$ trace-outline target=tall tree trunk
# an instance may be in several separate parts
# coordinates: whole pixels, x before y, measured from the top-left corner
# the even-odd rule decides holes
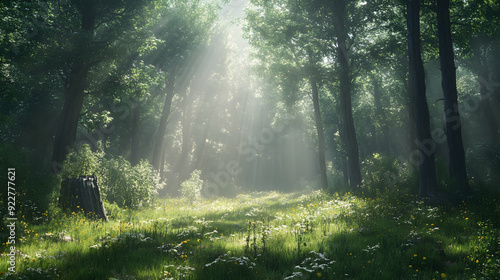
[[[65,91],[65,98],[63,107],[55,137],[54,147],[52,157],[52,162],[58,164],[62,164],[70,150],[76,139],[76,133],[85,95],[84,88],[85,80],[89,71],[89,67],[81,60],[73,69],[71,76],[69,78],[67,87]]]
[[[52,156],[52,166],[57,167],[61,166],[70,150],[76,139],[76,133],[85,95],[85,85],[86,79],[90,70],[89,57],[88,40],[91,40],[95,26],[95,21],[96,15],[94,6],[85,5],[80,12],[81,16],[81,37],[79,42],[74,42],[78,51],[75,55],[76,59],[73,64],[67,79],[64,97],[64,104],[55,135],[54,146]],[[59,168],[54,168],[54,172],[59,172]]]
[[[498,131],[498,125],[495,118],[494,112],[492,108],[490,99],[488,96],[492,94],[488,89],[486,85],[482,84],[480,86],[480,92],[481,98],[480,105],[484,118],[484,120],[488,127],[489,133],[489,141],[492,143],[498,143],[500,139]],[[480,76],[480,80],[483,76]]]
[[[175,94],[175,84],[176,66],[171,67],[166,80],[166,96],[161,118],[157,132],[155,145],[153,151],[152,164],[155,169],[159,171],[164,170],[162,169],[163,163],[164,143],[166,130],[171,109],[172,101]]]
[[[194,159],[191,168],[191,170],[200,169],[204,168],[204,164],[206,160],[205,150],[206,144],[206,140],[208,136],[210,129],[210,122],[208,121],[203,127],[199,138],[195,140],[196,145],[196,149],[194,153]]]
[[[319,102],[319,98],[318,89],[315,77],[312,74],[309,79],[312,90],[312,95],[314,110],[315,121],[317,133],[318,141],[318,155],[320,174],[320,183],[322,189],[327,190],[328,188],[328,183],[326,169],[325,148],[325,144],[323,126],[320,109]]]
[[[372,74],[371,77],[373,88],[374,107],[375,111],[375,119],[374,121],[380,121],[380,119],[384,119],[383,116],[383,110],[381,106],[381,94],[379,80],[379,76],[376,74]],[[378,143],[376,134],[377,132],[376,126],[375,125],[372,121],[371,130],[373,141],[374,152],[381,153],[383,149],[382,150],[381,144]],[[383,133],[381,138],[381,139],[385,139]],[[385,130],[381,130],[381,132],[385,132]],[[390,142],[385,144],[390,145]]]
[[[133,108],[133,112],[131,128],[131,139],[130,158],[130,162],[132,166],[134,166],[140,162],[140,128],[139,124],[140,110],[140,106],[137,104],[138,105]]]
[[[182,143],[181,152],[177,161],[176,167],[180,183],[188,179],[190,175],[191,171],[189,170],[191,166],[188,160],[188,158],[192,150],[191,133],[191,125],[192,113],[191,109],[192,103],[188,95],[184,96],[190,101],[187,101],[183,109],[183,115],[181,119],[182,133]]]
[[[482,47],[481,45],[475,49],[476,55],[476,59],[477,63],[475,68],[478,74],[478,78],[480,89],[480,93],[481,99],[480,104],[480,108],[484,117],[484,122],[487,124],[489,132],[489,139],[491,143],[497,143],[499,140],[498,129],[498,125],[495,118],[491,104],[491,97],[494,93],[494,89],[491,78],[492,76],[488,75],[488,68],[487,57],[486,53],[481,51]]]
[[[377,129],[375,125],[376,124],[371,123],[369,127],[369,129],[371,136],[371,145],[368,145],[368,150],[367,154],[369,154],[380,153],[381,151],[378,146],[377,142]]]
[[[461,129],[461,121],[458,107],[456,81],[456,71],[454,61],[454,55],[452,43],[449,13],[449,0],[437,0],[437,21],[439,44],[439,53],[442,77],[442,87],[444,95],[444,106],[446,121],[446,130],[449,153],[449,170],[450,176],[456,180],[462,190],[466,193],[470,193],[470,188],[467,175],[465,160],[465,155],[462,138]]]
[[[416,150],[417,154],[417,162],[419,166],[419,197],[434,197],[437,183],[434,156],[434,143],[432,140],[430,129],[430,117],[426,98],[425,75],[421,57],[420,38],[419,11],[419,0],[408,0],[407,5],[408,50],[409,58],[409,89],[411,106],[413,106],[414,116],[413,116],[416,128],[416,138],[418,150]]]
[[[342,122],[344,129],[344,138],[348,159],[349,176],[350,186],[354,188],[361,185],[362,180],[359,159],[359,153],[357,140],[352,113],[351,94],[351,81],[348,58],[348,51],[346,45],[346,39],[347,35],[345,29],[346,0],[339,0],[334,2],[333,24],[336,31],[337,41],[337,57],[340,68],[339,78],[340,84],[340,104],[342,116]]]
[[[347,162],[347,157],[344,152],[343,150],[342,152],[342,157],[341,155],[342,161],[342,167],[343,179],[345,186],[348,186],[349,184],[349,170]]]

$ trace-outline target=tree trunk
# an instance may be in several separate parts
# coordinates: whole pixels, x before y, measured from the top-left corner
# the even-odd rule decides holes
[[[339,78],[340,84],[340,103],[344,136],[345,145],[348,159],[349,181],[351,187],[355,188],[361,185],[362,180],[359,159],[359,152],[352,113],[351,94],[351,81],[348,58],[348,51],[346,47],[346,37],[345,24],[344,20],[346,11],[346,4],[345,0],[339,0],[334,2],[335,5],[334,10],[333,22],[337,37],[337,57],[340,68]]]
[[[78,213],[81,211],[93,218],[109,221],[100,195],[96,177],[92,176],[81,176],[78,178],[69,178],[62,181],[59,200],[59,204],[62,209],[68,209],[73,212]]]
[[[419,150],[416,144],[417,140],[417,135],[416,126],[417,128],[416,119],[415,105],[416,103],[415,97],[414,95],[409,88],[410,84],[409,83],[405,86],[408,88],[408,94],[410,98],[409,98],[407,106],[408,106],[408,133],[409,131],[408,140],[408,147],[409,149],[408,154],[410,154],[414,151],[415,151]],[[411,165],[409,166],[413,171],[415,166]]]
[[[320,109],[319,102],[318,90],[316,80],[312,74],[309,79],[312,90],[312,95],[314,110],[315,121],[317,133],[318,141],[318,155],[320,174],[320,183],[322,189],[327,190],[328,188],[328,183],[326,169],[325,150],[325,146],[323,126]]]
[[[377,133],[377,129],[375,125],[375,122],[380,122],[381,118],[382,119],[384,120],[383,116],[383,112],[380,101],[381,101],[381,94],[379,82],[379,77],[376,73],[370,76],[372,81],[373,87],[373,91],[375,118],[372,122],[371,127],[371,132],[373,140],[373,147],[374,147],[373,151],[379,153],[383,152],[382,151],[382,147],[378,144],[376,133]],[[381,139],[385,139],[383,133],[381,138]],[[385,144],[390,145],[390,142]],[[384,133],[384,130],[380,131]]]
[[[475,48],[476,56],[475,54],[477,64],[475,66],[476,70],[478,74],[478,78],[480,89],[480,94],[481,98],[480,105],[481,110],[484,117],[484,122],[487,124],[489,132],[489,139],[491,143],[497,143],[499,140],[498,129],[498,125],[495,118],[491,104],[491,98],[495,90],[492,84],[491,76],[487,75],[489,70],[486,51],[482,51],[482,48],[486,48],[483,43],[478,43],[481,45]],[[480,42],[483,40],[477,40]]]
[[[450,176],[456,180],[462,190],[466,193],[470,193],[470,188],[468,180],[465,162],[465,155],[462,138],[461,129],[461,121],[458,107],[456,81],[456,71],[454,61],[454,55],[451,36],[451,32],[449,14],[449,0],[437,0],[437,21],[439,44],[439,53],[442,77],[442,87],[444,95],[444,106],[446,121],[446,126],[447,140],[449,152],[449,170]]]
[[[349,183],[349,173],[347,161],[347,157],[343,152],[342,159],[342,165],[343,179],[346,187]]]
[[[409,89],[411,106],[413,106],[417,146],[415,163],[419,165],[419,197],[434,197],[436,190],[436,174],[434,156],[434,152],[435,146],[431,136],[430,127],[430,117],[426,98],[425,75],[421,57],[420,38],[419,11],[419,0],[408,0],[407,5],[408,48],[409,60]]]
[[[131,128],[131,139],[130,158],[130,162],[132,166],[134,166],[140,162],[140,130],[139,121],[140,113],[140,109],[139,105],[138,105],[133,108],[133,112]]]
[[[490,98],[487,96],[493,94],[488,89],[486,85],[482,84],[480,86],[480,92],[481,98],[480,105],[484,118],[484,120],[488,127],[489,133],[489,141],[492,143],[498,143],[499,141],[498,125],[495,118],[491,104]],[[480,79],[485,76],[480,76],[479,75]]]
[[[191,131],[191,123],[192,115],[191,108],[192,104],[187,95],[184,97],[188,99],[183,109],[183,115],[181,119],[182,133],[182,143],[181,152],[175,168],[177,169],[178,176],[180,183],[190,178],[190,169],[191,166],[188,160],[190,154],[192,150]]]
[[[81,61],[73,68],[73,72],[69,80],[65,93],[65,98],[63,107],[55,137],[54,146],[52,157],[52,162],[58,165],[63,163],[65,159],[76,139],[77,128],[82,108],[85,95],[84,90],[84,85],[89,69],[90,68]],[[54,170],[56,173],[60,170]]]
[[[156,140],[153,152],[152,163],[153,167],[158,171],[162,170],[163,161],[162,161],[164,149],[164,144],[166,129],[168,122],[168,118],[170,114],[171,110],[172,101],[175,94],[175,82],[176,68],[174,65],[170,70],[167,78],[165,82],[166,84],[166,96],[164,105],[156,137]]]
[[[74,61],[67,79],[64,97],[65,98],[63,107],[56,132],[52,157],[52,166],[57,167],[61,166],[75,141],[78,123],[85,95],[85,81],[88,75],[90,69],[90,65],[88,61],[89,57],[88,40],[91,40],[95,26],[95,22],[96,14],[93,6],[85,5],[81,12],[81,36],[80,41],[74,42],[77,52],[75,53],[76,61]],[[60,172],[56,167],[53,171],[57,173]]]
[[[196,149],[194,153],[194,159],[191,168],[191,170],[199,169],[203,169],[204,168],[204,164],[206,161],[205,146],[206,148],[206,140],[208,136],[210,129],[210,122],[207,122],[203,127],[200,136],[196,141]]]

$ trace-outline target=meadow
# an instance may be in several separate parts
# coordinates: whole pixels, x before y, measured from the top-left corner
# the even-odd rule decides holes
[[[155,201],[153,207],[136,210],[121,209],[114,205],[106,204],[110,222],[87,219],[83,213],[64,213],[55,206],[39,216],[37,222],[28,223],[20,216],[17,222],[16,245],[16,274],[8,272],[8,244],[3,243],[0,261],[0,279],[207,279],[446,279],[500,279],[500,242],[498,229],[500,213],[499,196],[493,193],[478,194],[470,200],[457,203],[434,206],[402,191],[397,191],[372,197],[361,194],[342,193],[328,194],[318,191],[288,193],[272,192],[258,192],[239,195],[233,198],[219,198],[196,201],[187,201],[181,198],[168,198]]]

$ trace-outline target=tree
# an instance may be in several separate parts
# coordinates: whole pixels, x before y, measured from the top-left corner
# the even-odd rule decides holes
[[[483,116],[483,121],[486,125],[488,129],[486,136],[490,143],[497,143],[500,136],[498,122],[494,110],[495,99],[498,99],[498,89],[500,77],[500,69],[499,65],[500,57],[500,3],[497,1],[461,1],[457,3],[453,1],[450,4],[450,10],[454,19],[451,25],[453,41],[459,64],[474,71],[477,76],[481,100],[480,103],[480,110]],[[455,14],[460,16],[454,17]]]
[[[347,10],[348,0],[334,0],[332,7],[332,18],[336,39],[336,57],[339,65],[340,101],[340,106],[342,118],[342,135],[346,147],[348,164],[349,179],[349,183],[352,188],[360,186],[362,181],[359,159],[359,155],[358,144],[354,124],[354,120],[352,114],[351,89],[352,85],[352,78],[350,72],[347,44],[346,46],[347,31],[345,27],[345,18],[347,15]]]
[[[421,56],[420,37],[420,24],[419,22],[420,0],[408,0],[407,5],[408,52],[409,58],[409,84],[410,106],[413,106],[415,128],[416,132],[416,140],[418,149],[416,156],[419,158],[415,161],[419,164],[419,197],[431,197],[435,195],[437,183],[434,156],[434,143],[431,136],[429,111],[426,98],[425,75]]]
[[[154,53],[150,56],[149,61],[160,69],[165,72],[165,99],[160,121],[157,132],[153,154],[152,163],[156,170],[163,171],[164,153],[164,141],[173,99],[179,88],[179,83],[189,84],[191,78],[193,73],[190,68],[194,66],[189,64],[194,61],[197,49],[207,43],[212,31],[217,18],[216,10],[218,6],[200,1],[174,1],[166,3],[157,22],[155,37],[163,40]]]
[[[64,82],[64,103],[55,136],[52,160],[54,164],[62,163],[75,140],[81,112],[85,97],[89,94],[90,84],[96,80],[89,79],[98,67],[110,63],[114,60],[128,56],[121,52],[125,46],[133,48],[133,44],[141,40],[139,33],[129,32],[137,28],[141,28],[143,24],[141,14],[150,1],[103,1],[99,0],[87,1],[74,0],[66,3],[50,3],[48,10],[53,6],[60,9],[55,17],[57,24],[50,26],[57,38],[47,37],[47,44],[55,42],[55,48],[63,51],[59,54],[54,50],[53,56],[59,59],[59,72]]]
[[[314,119],[316,131],[317,147],[320,184],[324,190],[328,187],[326,168],[324,130],[321,116],[319,98],[318,79],[321,75],[318,67],[322,58],[325,46],[322,46],[314,20],[318,11],[311,9],[310,3],[302,1],[274,1],[270,2],[254,1],[253,3],[261,10],[248,11],[247,16],[249,27],[250,42],[257,50],[259,59],[265,69],[261,74],[278,79],[278,81],[268,81],[275,84],[282,94],[284,101],[290,108],[300,99],[301,85],[304,81],[308,83],[313,104]],[[260,12],[264,13],[266,17],[259,17]],[[276,22],[281,22],[281,26],[277,27]],[[288,13],[282,13],[284,9]]]
[[[444,108],[446,120],[446,131],[449,154],[449,170],[450,176],[456,180],[462,191],[468,193],[471,191],[469,185],[465,162],[465,154],[463,146],[461,127],[462,128],[460,113],[458,107],[458,94],[456,84],[456,72],[454,60],[454,54],[451,35],[451,31],[449,9],[449,0],[437,0],[437,21],[439,44],[439,53],[442,77],[442,87],[444,95]]]
[[[46,27],[45,18],[53,16],[52,12],[46,15],[41,7],[41,3],[37,1],[3,1],[0,5],[0,12],[2,19],[1,25],[0,46],[1,51],[0,58],[0,123],[0,137],[3,143],[12,143],[29,149],[34,152],[34,157],[41,163],[50,161],[53,134],[55,129],[54,121],[58,116],[58,110],[62,105],[56,98],[62,87],[62,82],[54,68],[49,48],[41,47],[43,43],[42,35],[46,33]],[[37,18],[32,11],[39,11]]]
[[[316,73],[312,72],[309,77],[309,82],[311,87],[314,112],[314,118],[316,126],[318,146],[318,157],[320,172],[320,184],[323,189],[328,189],[328,183],[326,167],[325,150],[325,144],[324,131],[322,119],[321,115],[318,90]],[[312,54],[309,54],[309,62],[313,67],[313,61]]]
[[[165,90],[166,94],[164,104],[162,111],[161,117],[156,136],[155,146],[153,152],[152,163],[153,167],[161,173],[164,153],[164,142],[167,125],[169,116],[171,111],[172,101],[175,94],[175,81],[176,71],[177,65],[173,64],[169,70],[166,75],[165,84]]]

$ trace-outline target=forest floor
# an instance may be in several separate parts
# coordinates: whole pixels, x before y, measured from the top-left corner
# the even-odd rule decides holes
[[[136,211],[109,207],[110,223],[86,219],[82,213],[63,213],[54,208],[43,214],[39,223],[31,224],[18,219],[16,237],[16,274],[9,273],[9,244],[3,243],[0,261],[0,279],[205,279],[458,279],[500,279],[500,210],[499,197],[489,194],[448,206],[431,206],[414,196],[398,192],[373,198],[353,195],[349,193],[328,195],[315,191],[307,193],[291,193],[263,192],[240,195],[235,198],[222,198],[199,201],[191,204],[181,199],[165,199],[156,201],[155,206]]]

